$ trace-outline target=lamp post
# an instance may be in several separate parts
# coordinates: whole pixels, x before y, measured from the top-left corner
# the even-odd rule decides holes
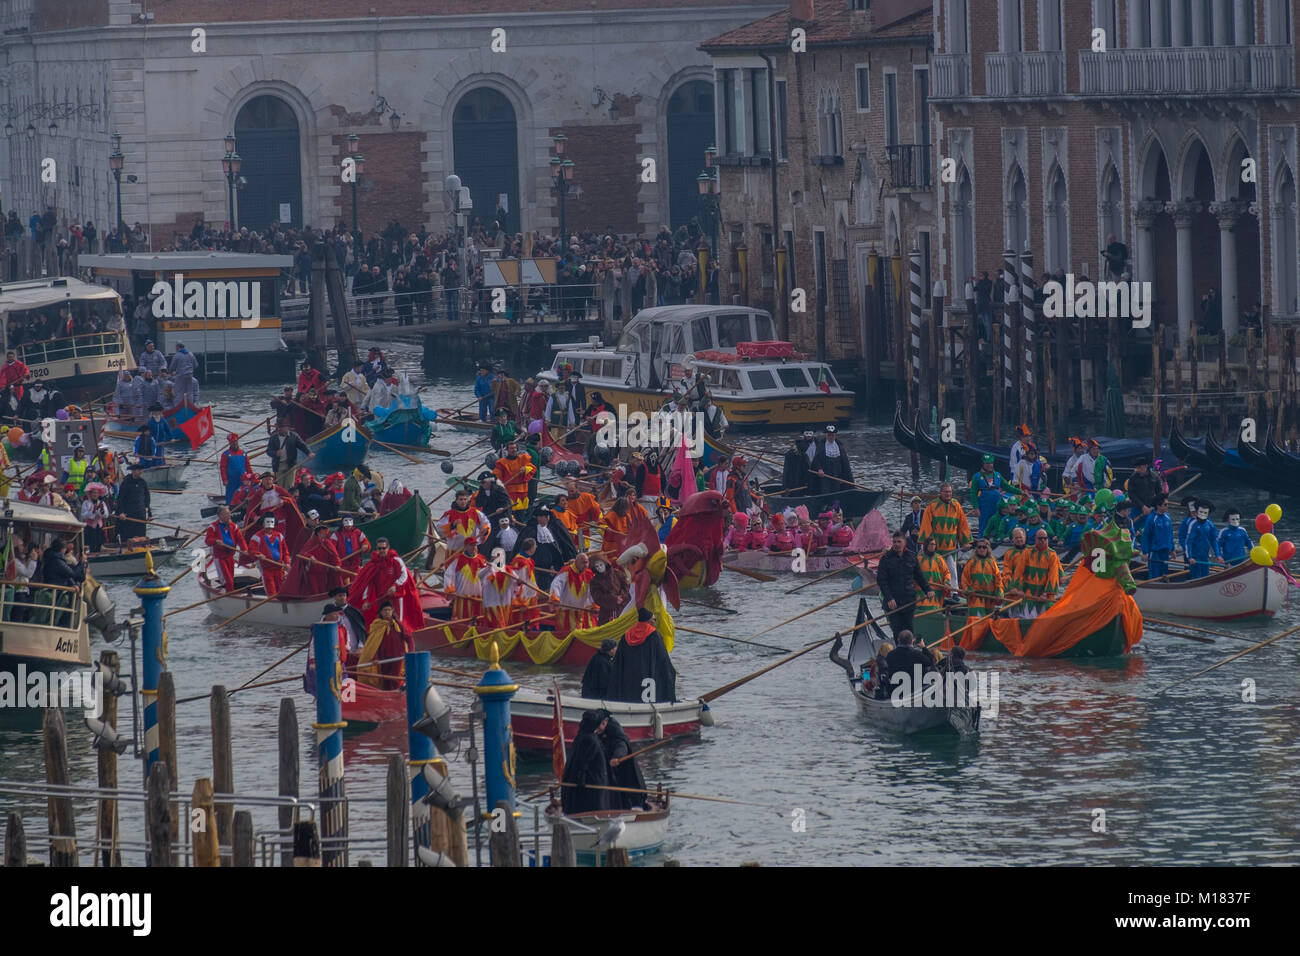
[[[566,198],[570,191],[576,165],[573,161],[564,157],[567,137],[561,133],[553,137],[556,155],[550,160],[554,187],[559,197],[561,245],[567,248]]]
[[[109,159],[110,167],[116,183],[116,202],[117,224],[116,229],[118,236],[119,244],[123,244],[123,227],[121,193],[121,180],[124,161],[124,156],[121,150],[121,136],[115,129],[111,137],[112,149]]]
[[[359,138],[357,134],[353,133],[348,136],[349,151],[354,163],[354,173],[351,184],[352,202],[352,220],[354,245],[359,255],[360,252],[360,234],[358,228],[358,202],[357,191],[359,178],[364,170],[364,157],[358,152]]]
[[[242,164],[241,157],[235,152],[236,140],[234,133],[230,131],[224,138],[225,155],[222,160],[222,167],[228,186],[228,221],[231,232],[237,231],[238,227],[235,216],[234,195],[234,189]]]

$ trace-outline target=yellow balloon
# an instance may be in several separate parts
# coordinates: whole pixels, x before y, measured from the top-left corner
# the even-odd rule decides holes
[[[1275,535],[1271,533],[1265,533],[1260,538],[1258,547],[1262,547],[1271,559],[1276,556],[1278,550],[1279,542]]]
[[[1265,508],[1265,513],[1272,522],[1276,523],[1282,518],[1282,509],[1275,503],[1271,503]]]
[[[1262,566],[1272,566],[1273,560],[1269,553],[1261,546],[1257,545],[1250,551],[1250,557],[1253,563]]]

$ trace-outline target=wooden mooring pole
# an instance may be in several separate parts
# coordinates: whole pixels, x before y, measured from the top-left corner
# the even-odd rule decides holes
[[[71,796],[49,796],[47,800],[50,867],[77,867],[78,863],[74,817]],[[56,706],[45,709],[43,720],[44,753],[47,785],[66,787],[70,785],[67,745],[67,728],[62,710]]]
[[[105,867],[121,867],[121,855],[118,845],[119,838],[117,801],[113,798],[103,798],[99,801],[98,822],[99,838],[101,845],[97,860],[99,865]],[[113,790],[118,786],[117,750],[106,746],[98,749],[97,759],[98,785],[101,789]],[[101,718],[106,727],[117,727],[118,697],[104,690],[101,694]],[[117,650],[103,649],[100,655],[100,665],[111,674],[117,674],[119,666],[119,656]]]
[[[214,684],[210,697],[210,708],[212,743],[213,775],[210,783],[215,792],[228,796],[234,794],[233,763],[230,705],[226,686]],[[232,846],[234,806],[224,801],[215,804],[215,814],[217,842],[224,847]],[[221,855],[221,866],[231,866],[231,854],[227,849]]]
[[[299,797],[299,750],[298,725],[294,701],[290,698],[282,698],[280,704],[278,730],[278,794],[295,798]],[[278,808],[278,825],[282,837],[287,837],[282,844],[280,866],[285,867],[294,866],[294,850],[291,842],[294,816],[293,806],[286,805]]]

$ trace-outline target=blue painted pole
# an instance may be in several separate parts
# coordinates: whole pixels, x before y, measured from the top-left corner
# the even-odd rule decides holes
[[[163,603],[170,589],[153,571],[150,561],[150,571],[134,586],[134,592],[142,601],[144,620],[142,636],[142,678],[140,691],[144,704],[144,747],[146,754],[144,766],[144,777],[147,783],[150,771],[159,758],[159,737],[157,696],[160,675],[165,668],[166,654],[163,631]]]
[[[316,673],[317,718],[313,726],[317,735],[319,767],[319,793],[321,801],[321,824],[322,865],[326,867],[341,867],[346,865],[346,854],[343,844],[346,838],[346,813],[343,798],[345,793],[342,742],[342,730],[347,724],[342,720],[341,699],[342,672],[337,660],[338,624],[329,622],[316,622],[312,627]]]
[[[498,802],[505,800],[513,812],[515,797],[515,771],[516,757],[510,720],[510,702],[518,688],[500,666],[498,645],[493,641],[489,667],[474,690],[482,700],[484,711],[484,765],[488,813],[494,811]]]
[[[434,745],[431,738],[412,729],[412,725],[424,716],[423,698],[431,677],[431,654],[426,651],[406,653],[405,660],[409,758],[408,764],[411,774],[411,797],[410,814],[415,846],[428,848],[431,844],[431,807],[421,799],[430,791],[422,772],[423,767],[434,759]],[[416,866],[423,865],[416,854]]]

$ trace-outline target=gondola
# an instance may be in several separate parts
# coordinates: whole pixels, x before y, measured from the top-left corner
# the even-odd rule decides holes
[[[1269,463],[1276,467],[1284,469],[1287,473],[1300,475],[1300,457],[1287,451],[1275,440],[1274,436],[1270,433],[1266,439],[1265,448],[1265,453]]]
[[[1269,460],[1264,449],[1271,437],[1271,430],[1266,432],[1263,448],[1246,441],[1239,431],[1237,446],[1237,452],[1243,463],[1253,467],[1266,466]]]
[[[113,548],[106,545],[100,552],[87,554],[87,570],[97,578],[113,576],[141,576],[149,570],[150,556],[153,564],[157,565],[175,553],[187,537],[177,534],[150,538],[148,546]]]
[[[1206,456],[1214,468],[1221,468],[1226,462],[1227,454],[1224,448],[1214,437],[1212,433],[1207,432],[1204,438],[1204,448]]]
[[[1182,433],[1178,422],[1174,421],[1171,427],[1170,444],[1179,458],[1193,468],[1228,482],[1237,483],[1272,493],[1292,496],[1300,495],[1300,458],[1285,451],[1270,434],[1265,443],[1265,461],[1259,462],[1257,453],[1252,459],[1249,451],[1244,457],[1236,450],[1227,451],[1211,440],[1209,452],[1202,450],[1205,440],[1190,440]],[[1213,460],[1220,451],[1223,456],[1221,463],[1215,466]]]

